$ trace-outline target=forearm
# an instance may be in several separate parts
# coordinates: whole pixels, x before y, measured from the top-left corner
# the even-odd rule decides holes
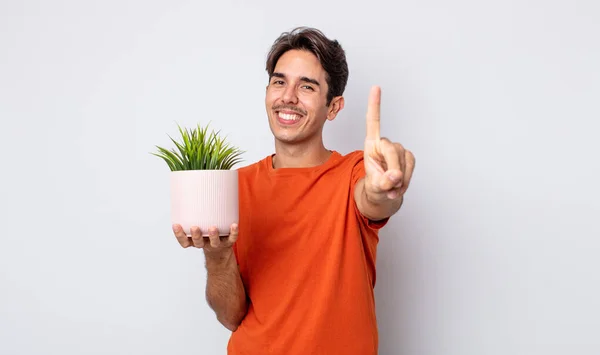
[[[355,201],[360,212],[366,217],[373,221],[382,220],[393,215],[401,208],[403,201],[403,196],[393,199],[389,199],[377,200],[370,198],[365,188],[365,180],[363,177],[357,184],[355,190]]]
[[[247,311],[247,306],[246,295],[234,254],[232,249],[229,249],[225,252],[221,252],[217,254],[205,253],[206,258],[207,278],[206,296],[208,304],[215,311],[218,321],[233,333],[239,326]]]

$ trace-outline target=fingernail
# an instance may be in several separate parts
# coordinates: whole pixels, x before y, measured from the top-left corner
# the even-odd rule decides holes
[[[396,174],[391,173],[391,174],[388,175],[388,177],[392,182],[396,182],[399,178],[400,177]]]

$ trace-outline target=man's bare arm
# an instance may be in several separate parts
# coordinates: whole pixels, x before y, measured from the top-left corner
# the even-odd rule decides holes
[[[247,312],[247,304],[246,295],[235,256],[231,248],[217,254],[205,250],[207,274],[206,298],[209,305],[215,312],[219,322],[232,332],[236,331],[238,327],[241,323]]]
[[[247,312],[248,307],[245,290],[233,250],[233,245],[236,241],[238,236],[238,227],[235,223],[231,228],[229,236],[220,238],[216,228],[210,228],[208,238],[202,236],[200,229],[196,226],[191,227],[191,238],[186,234],[180,225],[174,225],[173,230],[181,246],[185,248],[190,247],[202,248],[204,250],[207,272],[206,300],[216,314],[218,321],[231,331],[237,330]]]

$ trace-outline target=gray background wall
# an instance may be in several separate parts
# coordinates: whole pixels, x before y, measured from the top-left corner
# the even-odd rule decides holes
[[[246,165],[274,151],[264,111],[265,57],[271,43],[280,33],[299,25],[316,26],[342,43],[346,50],[351,71],[343,113],[326,127],[326,146],[344,153],[362,148],[368,88],[375,83],[383,87],[382,134],[414,150],[418,165],[403,209],[381,233],[376,290],[382,354],[433,355],[600,354],[600,258],[598,133],[600,85],[600,4],[595,1],[438,1],[214,1],[0,1],[0,136],[2,173],[0,177],[0,354],[224,354],[229,332],[219,325],[204,299],[205,275],[201,250],[181,250],[170,232],[167,166],[149,153],[157,145],[169,145],[167,134],[176,135],[176,122],[187,126],[210,121],[246,150]]]

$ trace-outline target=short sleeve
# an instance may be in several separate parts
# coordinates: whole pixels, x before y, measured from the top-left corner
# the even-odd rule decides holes
[[[351,179],[351,195],[352,201],[357,217],[369,228],[374,230],[378,230],[385,226],[389,220],[389,217],[382,220],[376,221],[371,220],[363,215],[358,208],[354,195],[356,186],[359,181],[366,176],[364,165],[364,161],[362,151],[359,151],[352,153],[358,156],[354,159],[352,159],[353,163]]]

